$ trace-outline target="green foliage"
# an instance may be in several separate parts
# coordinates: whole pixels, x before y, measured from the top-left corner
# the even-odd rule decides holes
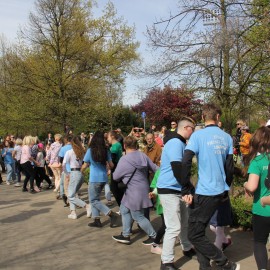
[[[252,206],[252,202],[246,200],[244,196],[240,195],[242,196],[231,197],[231,203],[233,215],[233,226],[240,226],[244,228],[242,229],[250,229],[252,225],[252,215],[248,212],[251,211]]]
[[[86,168],[83,174],[84,180],[84,181],[87,185],[89,182],[90,168],[88,168],[90,167]]]

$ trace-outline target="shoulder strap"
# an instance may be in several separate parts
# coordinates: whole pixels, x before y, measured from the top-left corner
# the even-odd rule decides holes
[[[136,167],[135,169],[127,182],[126,185],[127,186],[130,181],[133,177],[137,169]]]

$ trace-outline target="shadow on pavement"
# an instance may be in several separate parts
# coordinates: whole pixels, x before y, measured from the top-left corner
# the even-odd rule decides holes
[[[15,199],[17,200],[4,201],[0,201],[0,205],[6,205],[20,203],[26,202],[31,200],[29,199]]]
[[[1,223],[8,223],[21,222],[31,218],[31,217],[42,214],[48,213],[52,208],[43,208],[45,209],[36,210],[24,211],[17,215],[12,216],[4,219],[0,220]]]

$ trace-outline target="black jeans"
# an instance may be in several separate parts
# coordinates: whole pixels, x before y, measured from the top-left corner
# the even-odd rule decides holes
[[[50,186],[52,183],[52,182],[47,174],[46,175],[45,167],[36,167],[36,183],[39,188],[40,188],[41,183],[44,179]]]
[[[254,255],[258,269],[267,269],[268,259],[267,249],[266,246],[270,231],[270,217],[266,217],[253,214],[252,222],[253,226],[254,242]]]
[[[160,244],[161,240],[163,237],[165,233],[166,229],[165,221],[164,219],[164,215],[162,214],[160,215],[161,217],[162,222],[160,227],[157,232],[156,237],[154,241],[154,244]]]
[[[21,167],[25,175],[25,179],[24,181],[23,188],[26,188],[27,186],[28,181],[30,181],[30,189],[34,189],[34,182],[35,172],[33,166],[32,166],[30,161],[28,161],[26,162],[22,164],[21,163]]]
[[[217,209],[224,196],[224,194],[213,196],[209,196],[199,195],[195,194],[193,204],[189,210],[188,237],[190,241],[194,246],[196,250],[197,256],[200,266],[200,270],[212,269],[210,265],[210,260],[214,260],[218,265],[223,265],[227,262],[227,258],[220,249],[217,248],[206,236],[205,232],[209,222],[214,213]]]
[[[113,178],[113,174],[111,174],[111,180],[110,187],[111,191],[113,194],[118,205],[119,207],[121,203],[121,201],[122,199],[124,194],[123,190],[118,188],[118,182],[114,181]]]

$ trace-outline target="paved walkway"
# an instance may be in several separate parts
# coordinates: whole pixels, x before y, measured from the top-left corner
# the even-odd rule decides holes
[[[37,194],[23,193],[20,188],[3,184],[0,187],[0,222],[1,226],[0,249],[0,269],[14,270],[49,269],[55,270],[66,269],[79,270],[90,269],[140,269],[157,270],[160,266],[160,255],[150,254],[150,247],[140,243],[147,237],[144,233],[137,231],[132,237],[132,242],[130,246],[119,244],[110,237],[121,232],[121,228],[110,228],[107,217],[102,217],[103,229],[87,227],[89,220],[86,216],[84,209],[78,209],[79,218],[75,220],[66,219],[70,210],[63,207],[62,201],[57,201],[53,192],[47,190]],[[226,250],[226,254],[230,259],[241,263],[241,269],[251,270],[256,268],[252,252],[252,233],[231,229],[227,232],[232,236],[234,244]],[[182,253],[181,248],[176,246],[176,266],[183,270],[199,269],[197,260],[188,260]],[[158,220],[153,210],[150,215],[155,227],[158,228]],[[87,187],[85,184],[82,189],[82,198],[87,200]],[[112,207],[117,211],[118,207]]]

